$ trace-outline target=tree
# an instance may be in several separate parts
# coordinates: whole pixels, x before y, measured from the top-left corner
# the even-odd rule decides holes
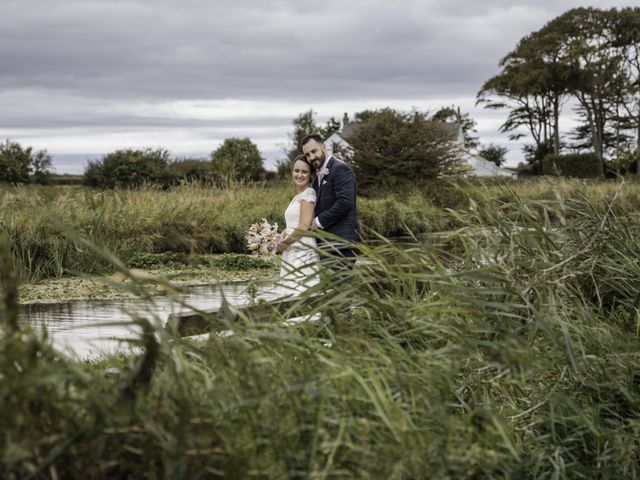
[[[517,139],[522,135],[515,131],[522,126],[527,128],[535,143],[528,151],[547,150],[546,144],[551,143],[555,154],[559,154],[561,143],[559,131],[559,117],[562,104],[569,95],[577,100],[576,111],[581,121],[573,136],[578,142],[573,148],[587,148],[595,152],[605,170],[606,157],[621,151],[632,150],[640,145],[640,8],[600,10],[592,8],[574,8],[548,22],[543,28],[523,38],[514,50],[501,61],[501,72],[486,82],[478,95],[478,103],[484,103],[487,108],[507,108],[512,111],[500,130],[513,133],[511,139]],[[539,155],[529,156],[536,159]]]
[[[607,125],[616,113],[616,106],[624,90],[625,80],[622,57],[619,50],[614,47],[611,10],[607,12],[591,8],[577,8],[569,11],[549,23],[564,33],[566,56],[565,62],[575,64],[579,73],[577,81],[572,84],[570,90],[579,102],[578,110],[582,113],[589,128],[593,150],[602,163],[604,175],[605,168],[604,155],[606,146],[604,140]]]
[[[374,185],[431,179],[458,173],[463,170],[461,149],[456,145],[449,129],[440,122],[433,122],[423,113],[416,111],[404,113],[388,108],[362,112],[356,115],[356,123],[349,137],[349,141],[354,150],[353,165],[358,177],[358,184],[365,189]]]
[[[237,181],[258,180],[264,177],[264,173],[263,160],[257,146],[248,138],[231,138],[224,140],[222,145],[211,154],[213,169],[218,176],[225,181]]]
[[[31,160],[31,178],[34,183],[43,184],[49,183],[51,177],[52,159],[50,155],[45,150],[41,150],[32,155]]]
[[[463,133],[465,147],[470,150],[475,150],[480,144],[478,137],[473,133],[477,133],[476,127],[476,123],[468,113],[462,114],[461,115],[459,107],[452,106],[450,107],[444,107],[437,111],[431,118],[432,121],[453,122],[461,125]]]
[[[561,60],[561,54],[563,49],[562,36],[555,28],[547,27],[538,32],[534,32],[520,40],[516,48],[500,61],[501,72],[485,82],[477,97],[477,103],[484,104],[485,108],[510,110],[507,119],[499,129],[503,132],[510,132],[509,138],[516,141],[524,135],[519,131],[522,127],[527,130],[535,142],[534,149],[539,149],[542,144],[552,144],[556,154],[560,151],[560,133],[559,120],[561,109],[568,93],[568,86],[576,75],[575,69]]]
[[[167,170],[169,159],[169,151],[159,148],[139,150],[129,149],[118,150],[108,154],[101,160],[89,162],[84,174],[84,183],[87,185],[102,188],[127,187],[137,187],[148,183],[162,186],[166,186],[168,182]]]
[[[576,73],[567,85],[567,89],[578,101],[577,113],[581,121],[573,136],[579,142],[573,146],[579,148],[586,147],[595,153],[602,163],[604,174],[607,159],[617,152],[634,149],[633,138],[637,139],[636,146],[640,144],[640,46],[640,8],[635,8],[600,10],[592,8],[575,8],[547,23],[543,30],[556,32],[560,39],[561,48],[560,63]]]
[[[551,141],[535,144],[528,144],[523,147],[523,151],[525,158],[531,167],[530,172],[535,175],[539,175],[543,174],[543,161],[546,156],[554,153],[554,150]]]
[[[508,150],[507,148],[492,144],[483,147],[479,150],[478,154],[485,159],[494,163],[499,167],[505,162]]]
[[[176,159],[170,162],[167,169],[168,177],[169,182],[173,185],[178,185],[182,183],[201,183],[203,184],[215,182],[215,176],[211,161],[207,159],[193,158]]]
[[[6,140],[0,144],[0,181],[12,183],[45,183],[49,180],[52,162],[51,157],[46,150],[41,150],[34,153],[32,147],[23,148],[19,143]]]
[[[31,147],[24,148],[18,143],[7,140],[0,144],[0,180],[11,183],[29,183],[30,179]]]
[[[292,122],[294,129],[289,135],[291,146],[286,150],[287,158],[291,161],[303,153],[299,144],[307,134],[314,133],[319,133],[325,139],[340,130],[340,122],[333,117],[329,119],[324,127],[318,127],[315,120],[316,113],[312,110],[308,110],[295,118]]]
[[[324,128],[320,128],[319,132],[324,139],[326,139],[336,132],[339,132],[341,128],[341,123],[332,116],[326,123]]]
[[[276,178],[281,179],[286,179],[290,178],[291,174],[291,161],[287,160],[280,160],[276,162]]]
[[[626,116],[625,120],[618,126],[633,133],[632,138],[635,134],[635,146],[629,144],[626,148],[617,146],[616,151],[627,151],[633,158],[633,152],[640,152],[640,8],[625,8],[610,14],[614,17],[612,28],[615,47],[621,49],[626,84],[622,96],[619,100],[619,104]],[[636,171],[640,173],[640,156],[636,167]]]

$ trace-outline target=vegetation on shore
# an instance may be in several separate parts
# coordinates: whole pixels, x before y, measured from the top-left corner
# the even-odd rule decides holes
[[[136,254],[128,263],[134,275],[144,272],[145,276],[168,279],[174,287],[183,289],[196,285],[211,285],[220,282],[244,282],[269,276],[277,278],[279,266],[275,258],[260,258],[242,254],[192,255],[168,253],[169,254]],[[66,276],[46,279],[33,283],[21,284],[18,299],[21,304],[66,302],[81,299],[104,299],[128,297],[134,294],[126,288],[114,288],[114,283],[132,283],[131,276],[120,273],[109,275],[90,275]]]
[[[136,257],[146,254],[188,254],[247,253],[244,237],[249,225],[262,218],[283,225],[283,213],[291,197],[292,189],[288,182],[250,185],[239,184],[223,189],[187,185],[166,191],[150,187],[137,190],[112,190],[102,191],[74,186],[4,186],[0,188],[0,233],[6,237],[11,247],[14,268],[21,281],[29,282],[76,273],[107,274],[113,269],[110,263],[82,243],[86,241],[110,251],[130,266],[134,266]],[[541,178],[528,181],[489,180],[457,185],[441,181],[409,186],[400,186],[391,191],[380,191],[358,201],[360,220],[365,238],[373,238],[378,234],[388,237],[425,234],[431,232],[448,231],[459,226],[458,219],[447,210],[465,210],[470,200],[486,193],[501,201],[512,189],[524,198],[535,200],[552,200],[560,194],[568,198],[581,194],[597,203],[619,187],[616,182],[607,182]],[[627,182],[619,189],[619,207],[633,216],[640,206],[640,188],[638,182]]]
[[[150,187],[137,190],[112,190],[102,191],[79,187],[38,186],[4,187],[0,190],[0,233],[6,236],[11,246],[15,269],[22,280],[31,281],[77,272],[102,274],[110,272],[110,264],[82,244],[83,239],[110,251],[127,263],[135,262],[136,255],[174,253],[178,254],[247,253],[245,236],[249,225],[265,217],[272,223],[284,224],[283,213],[293,193],[292,187],[287,183],[276,184],[238,185],[224,189],[209,188],[195,185],[180,186],[167,191]],[[410,230],[418,234],[441,226],[434,224],[444,216],[417,192],[406,196],[389,194],[375,200],[362,199],[359,204],[362,223],[387,236],[394,236]]]
[[[247,317],[218,327],[234,331],[232,336],[212,335],[206,344],[171,338],[159,326],[160,319],[131,319],[144,329],[138,342],[145,348],[138,358],[113,357],[91,365],[68,360],[15,321],[15,282],[2,269],[1,306],[6,332],[0,339],[0,398],[3,410],[14,414],[0,416],[0,475],[4,478],[193,478],[509,478],[639,478],[640,362],[638,338],[640,285],[638,196],[635,184],[529,183],[519,192],[507,186],[470,190],[461,194],[467,207],[450,211],[456,222],[443,244],[401,246],[388,242],[362,248],[366,260],[351,271],[332,275],[316,288],[325,292],[314,308],[326,320],[283,327],[281,317],[259,325]],[[11,264],[7,249],[0,252],[3,267]],[[148,284],[140,281],[130,286],[141,294]]]

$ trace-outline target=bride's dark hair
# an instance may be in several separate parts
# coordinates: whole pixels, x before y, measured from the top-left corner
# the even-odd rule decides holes
[[[313,180],[315,173],[316,169],[315,168],[306,157],[305,155],[299,155],[298,157],[294,158],[290,165],[292,172],[294,166],[297,161],[302,161],[308,165],[310,169],[311,178],[309,179]]]

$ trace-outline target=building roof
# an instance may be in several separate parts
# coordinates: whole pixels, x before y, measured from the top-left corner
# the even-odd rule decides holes
[[[495,163],[487,160],[481,156],[476,154],[470,154],[466,159],[466,163],[472,168],[472,175],[479,176],[504,176],[515,177],[514,172],[497,166]]]

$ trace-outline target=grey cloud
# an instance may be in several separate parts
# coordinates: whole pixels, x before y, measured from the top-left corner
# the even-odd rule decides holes
[[[342,0],[311,1],[255,0],[216,2],[205,0],[74,0],[11,0],[0,2],[0,139],[9,131],[35,129],[54,132],[74,127],[121,127],[186,130],[207,128],[237,132],[281,128],[282,144],[292,117],[279,112],[253,119],[246,115],[208,118],[161,115],[134,110],[136,103],[165,105],[181,100],[213,100],[236,99],[300,104],[302,112],[315,105],[366,102],[389,99],[415,101],[419,108],[425,99],[473,98],[485,80],[497,72],[497,62],[525,35],[570,8],[586,4],[579,0],[488,0],[480,3],[463,0],[365,0],[356,5]],[[483,126],[482,133],[497,139],[492,113],[473,108],[475,119],[493,126],[494,137]],[[605,0],[592,2],[599,8],[613,7],[616,3]],[[39,91],[33,97],[19,92]],[[104,104],[122,107],[110,111]],[[338,119],[346,108],[333,113]]]
[[[226,128],[241,128],[247,130],[261,128],[279,127],[290,123],[292,119],[288,116],[272,116],[265,118],[255,119],[238,117],[234,118],[187,118],[120,115],[92,115],[85,113],[81,115],[46,117],[36,117],[25,115],[8,118],[0,117],[0,129],[48,129],[52,131],[67,129],[71,127],[81,126],[85,128],[102,127],[136,128],[141,127],[152,129],[159,128],[209,128],[213,129]]]
[[[458,63],[475,72],[465,77],[481,76],[487,69],[470,47],[458,49],[449,36],[458,21],[459,16],[445,16],[419,2],[401,2],[400,8],[392,2],[368,2],[361,10],[338,8],[342,2],[327,2],[323,11],[310,9],[314,2],[295,8],[284,2],[265,2],[229,8],[193,1],[178,7],[165,3],[118,3],[111,9],[98,2],[83,2],[79,13],[70,8],[46,10],[29,16],[24,10],[4,12],[10,27],[2,33],[0,86],[10,88],[19,85],[71,90],[87,95],[114,97],[178,98],[267,97],[329,98],[358,96],[364,85],[368,95],[408,95],[441,90],[438,85],[448,85],[459,73]],[[458,39],[464,45],[468,31]]]

